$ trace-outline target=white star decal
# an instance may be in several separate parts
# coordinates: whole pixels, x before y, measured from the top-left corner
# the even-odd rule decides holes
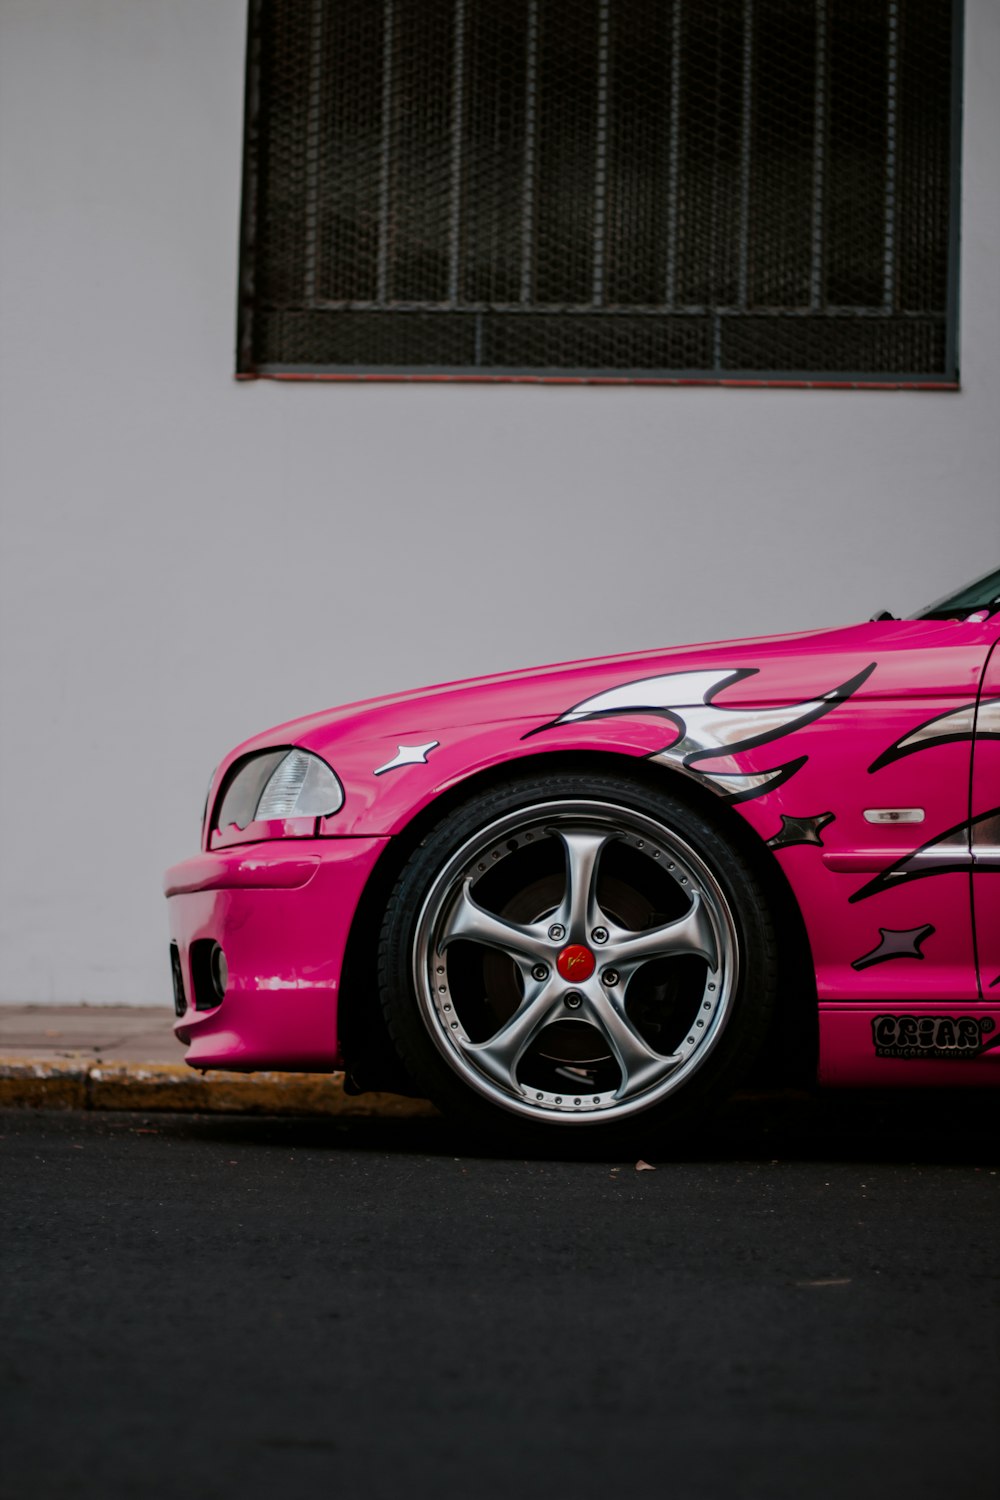
[[[418,745],[411,745],[399,744],[397,755],[373,771],[373,775],[379,776],[393,770],[410,765],[426,763],[429,753],[440,745],[437,740]]]

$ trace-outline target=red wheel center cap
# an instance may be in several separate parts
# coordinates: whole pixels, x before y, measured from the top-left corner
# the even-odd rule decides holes
[[[557,970],[564,980],[571,983],[581,983],[589,979],[594,973],[596,966],[595,956],[586,946],[573,944],[564,948],[560,953],[557,960]]]

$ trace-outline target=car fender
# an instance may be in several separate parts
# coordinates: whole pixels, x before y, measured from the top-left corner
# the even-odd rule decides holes
[[[651,711],[648,704],[605,711],[606,695],[594,694],[595,710],[574,714],[572,706],[554,719],[517,717],[443,730],[437,743],[426,728],[338,746],[337,768],[348,790],[344,809],[319,827],[326,836],[397,836],[439,799],[488,773],[515,774],[518,768],[591,753],[657,769],[674,779],[682,796],[684,781],[701,786],[752,830],[762,854],[779,865],[806,924],[821,1000],[880,1000],[900,991],[898,965],[864,960],[879,952],[882,931],[910,934],[906,986],[915,997],[934,998],[944,988],[957,994],[972,940],[966,884],[960,879],[937,881],[932,902],[920,885],[883,893],[882,900],[859,904],[854,898],[867,881],[921,843],[925,835],[904,824],[872,824],[864,816],[877,804],[894,808],[919,804],[929,828],[948,820],[948,797],[967,778],[969,745],[958,740],[936,746],[932,793],[942,805],[929,807],[926,771],[907,758],[879,767],[888,745],[953,700],[872,694],[878,664],[856,658],[836,663],[842,672],[815,674],[816,696],[797,699],[775,675],[773,692],[756,691],[751,701],[737,668],[719,705],[730,745],[703,750],[711,722],[700,701]],[[921,931],[940,932],[935,964],[921,964]],[[742,708],[734,689],[744,687]]]

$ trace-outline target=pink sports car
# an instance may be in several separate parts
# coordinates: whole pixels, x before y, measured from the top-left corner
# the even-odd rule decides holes
[[[348,1086],[417,1092],[478,1126],[596,1131],[674,1118],[754,1077],[815,1077],[830,1086],[991,1085],[1000,1077],[1000,571],[906,620],[886,616],[844,628],[596,659],[445,685],[325,711],[275,728],[234,749],[212,777],[199,855],[167,872],[177,1036],[194,1068],[346,1070]]]

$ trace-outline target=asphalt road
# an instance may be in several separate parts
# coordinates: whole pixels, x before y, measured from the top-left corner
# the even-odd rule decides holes
[[[980,1497],[995,1495],[1000,1379],[997,1136],[992,1098],[786,1100],[735,1106],[717,1127],[639,1172],[632,1162],[522,1160],[475,1154],[442,1122],[394,1123],[21,1113],[0,1115],[2,1233],[0,1364],[0,1492],[5,1500],[292,1496],[460,1497],[669,1495],[679,1500]]]

